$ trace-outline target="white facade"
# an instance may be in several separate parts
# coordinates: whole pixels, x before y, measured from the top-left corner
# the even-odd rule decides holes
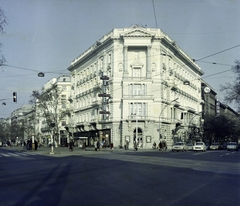
[[[72,119],[72,123],[76,129],[75,136],[86,136],[93,139],[96,138],[105,139],[116,146],[123,146],[126,139],[130,139],[130,147],[135,139],[139,142],[140,147],[147,148],[151,148],[154,141],[157,143],[163,140],[167,142],[168,147],[171,147],[173,141],[180,140],[187,140],[187,127],[191,124],[199,125],[200,120],[198,114],[202,111],[201,86],[201,76],[203,73],[197,64],[177,46],[178,45],[159,29],[145,28],[137,26],[129,28],[114,29],[103,37],[87,50],[73,61],[68,69],[71,73],[72,77],[72,85],[71,96],[73,100],[73,105],[74,111]],[[105,93],[110,95],[110,98],[97,96]],[[108,76],[109,80],[101,80],[100,76]],[[101,111],[107,111],[111,114],[100,114]],[[184,85],[186,81],[190,82],[190,85]]]

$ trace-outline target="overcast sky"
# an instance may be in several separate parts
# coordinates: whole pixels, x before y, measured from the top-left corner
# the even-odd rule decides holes
[[[240,59],[240,0],[154,0],[154,5],[152,0],[0,0],[0,6],[4,11],[8,19],[8,23],[5,34],[0,36],[0,42],[3,43],[2,53],[5,57],[7,66],[0,67],[0,99],[6,99],[6,106],[0,105],[0,117],[8,117],[12,111],[29,102],[30,96],[33,90],[41,90],[42,86],[53,77],[68,73],[67,69],[70,65],[70,62],[91,46],[99,39],[114,28],[122,28],[129,27],[134,24],[155,28],[156,26],[166,33],[171,39],[175,40],[180,48],[193,59],[203,59],[197,62],[204,72],[203,79],[213,87],[218,94],[217,98],[223,102],[224,96],[220,89],[220,84],[234,81],[234,75],[230,70],[235,61]],[[12,92],[17,92],[18,96],[18,102],[13,104],[12,97]],[[45,77],[41,78],[37,76],[37,72],[45,72]],[[154,13],[155,8],[156,20]],[[211,64],[214,62],[218,64]]]

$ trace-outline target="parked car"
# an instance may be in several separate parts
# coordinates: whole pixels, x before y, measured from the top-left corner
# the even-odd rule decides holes
[[[206,146],[204,142],[196,142],[193,147],[193,151],[206,151]]]
[[[218,142],[213,142],[210,147],[211,150],[219,150],[220,148],[220,143]]]
[[[238,151],[239,147],[239,145],[235,142],[229,142],[227,145],[227,150],[234,150]]]
[[[227,142],[223,142],[220,146],[220,149],[227,149]]]
[[[174,144],[172,148],[172,151],[188,151],[188,148],[185,142],[178,142]]]
[[[188,149],[188,151],[192,151],[193,149],[193,144],[192,143],[188,143],[187,145]]]

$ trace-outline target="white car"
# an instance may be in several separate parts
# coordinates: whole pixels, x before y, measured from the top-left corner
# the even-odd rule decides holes
[[[193,149],[193,144],[192,143],[188,143],[187,145],[188,149],[188,151],[192,151]]]
[[[196,142],[193,147],[193,151],[196,151],[194,152],[199,151],[206,151],[206,146],[204,142]]]
[[[227,150],[234,150],[238,151],[239,147],[239,145],[235,142],[229,142],[227,145]]]
[[[173,145],[172,150],[173,151],[188,151],[188,148],[185,142],[177,142]]]
[[[210,147],[211,150],[219,150],[220,148],[220,143],[218,142],[213,142]]]

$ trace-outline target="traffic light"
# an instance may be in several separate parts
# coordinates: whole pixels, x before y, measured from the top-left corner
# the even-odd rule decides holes
[[[15,92],[13,92],[13,102],[17,102],[17,93]]]

